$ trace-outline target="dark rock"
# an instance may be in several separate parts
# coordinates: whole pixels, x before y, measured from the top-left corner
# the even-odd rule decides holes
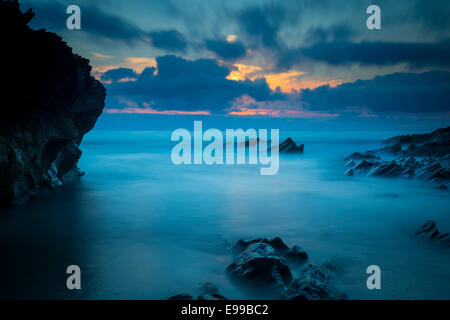
[[[345,165],[348,166],[350,166],[351,167],[355,165],[355,161],[353,160],[348,160]]]
[[[301,264],[307,261],[308,257],[307,253],[300,247],[296,245],[294,245],[285,255],[285,257],[290,261],[299,264]]]
[[[346,161],[351,160],[377,160],[381,158],[375,154],[375,153],[371,151],[367,151],[363,153],[355,152],[351,154],[347,157],[345,159]]]
[[[389,153],[394,155],[398,155],[402,153],[402,144],[398,143],[388,146],[385,147],[381,150],[380,151],[384,153]]]
[[[395,177],[396,177],[400,176],[403,172],[403,167],[393,160],[394,161],[392,161],[388,163],[381,163],[374,168],[372,172],[370,172],[370,175],[373,176]]]
[[[292,280],[292,275],[290,270],[285,261],[270,244],[262,242],[256,242],[249,245],[242,253],[237,256],[231,264],[227,267],[226,272],[234,279],[239,281],[243,284],[258,285],[263,287],[277,290],[281,292]]]
[[[236,244],[232,247],[232,250],[237,253],[240,253],[247,249],[249,245],[253,244],[254,243],[265,243],[270,245],[276,250],[279,255],[284,255],[289,249],[289,247],[285,244],[284,243],[281,238],[277,237],[273,238],[275,239],[269,240],[265,238],[259,238],[251,240],[246,240],[242,239],[238,240]]]
[[[428,161],[428,162],[418,169],[416,171],[416,175],[420,178],[424,180],[429,181],[439,182],[448,181],[450,177],[450,172],[448,168],[446,168],[442,167],[440,163],[436,161]]]
[[[304,149],[304,144],[298,145],[289,137],[283,141],[279,146],[279,152],[281,153],[298,154],[303,153]]]
[[[363,160],[354,167],[353,170],[354,171],[358,173],[366,172],[370,170],[376,163]]]
[[[209,282],[204,282],[206,283],[201,284],[199,288],[198,289],[198,295],[197,299],[202,300],[227,300],[223,295],[219,294],[219,291],[217,287],[213,284]]]
[[[354,170],[351,168],[347,170],[344,174],[346,176],[354,176]]]
[[[194,290],[195,294],[187,293],[179,294],[171,297],[167,300],[227,300],[223,295],[219,294],[219,291],[217,287],[213,284],[209,282],[206,282],[201,284],[198,288]],[[197,298],[193,297],[197,296]]]
[[[234,246],[232,247],[232,251],[239,254],[240,253],[247,249],[249,245],[260,242],[267,243],[269,243],[269,240],[265,238],[256,238],[258,239],[248,240],[242,239],[238,240]]]
[[[191,295],[187,294],[180,294],[173,296],[167,299],[170,300],[192,300],[194,299]]]
[[[427,241],[438,244],[439,245],[445,248],[450,248],[450,235],[447,233],[443,234],[439,232],[434,221],[430,220],[429,220],[419,229],[414,233],[414,236],[420,240]]]
[[[286,293],[288,298],[294,300],[338,300],[347,299],[346,295],[340,292],[330,284],[330,277],[320,265],[316,264],[309,264],[302,272],[299,278],[296,278],[289,286]]]
[[[438,129],[430,133],[424,134],[403,135],[390,138],[382,142],[387,146],[382,150],[389,152],[395,149],[394,151],[398,151],[398,146],[408,146],[402,152],[404,155],[424,157],[422,156],[442,157],[448,155],[450,152],[450,127]]]
[[[441,184],[436,187],[438,190],[448,190],[448,188],[445,184]]]
[[[243,148],[247,149],[251,146],[259,147],[258,146],[259,143],[263,143],[270,144],[271,142],[271,140],[268,141],[260,139],[259,137],[255,138],[247,139],[245,141],[241,142],[234,142],[234,146],[237,148]],[[225,145],[224,147],[226,147]]]
[[[358,164],[347,161],[348,168],[344,175],[350,176],[356,173],[362,173],[373,176],[388,177],[393,177],[418,178],[427,181],[436,182],[445,186],[444,182],[450,180],[450,127],[443,129],[439,129],[429,134],[397,136],[383,141],[386,146],[376,150],[370,150],[362,154],[356,152],[348,156],[345,160],[362,158],[364,160]],[[397,156],[396,160],[383,160],[378,158],[377,161],[370,160],[370,158],[379,154],[385,154]],[[415,157],[427,157],[419,160]]]
[[[8,80],[2,86],[2,99],[0,111],[0,207],[23,203],[33,196],[48,192],[80,177],[83,173],[76,167],[81,154],[79,147],[84,135],[93,128],[104,107],[105,89],[102,84],[90,75],[89,61],[73,53],[71,49],[58,35],[42,30],[33,30],[27,26],[35,14],[30,10],[25,13],[21,12],[17,1],[0,1],[0,31],[2,42],[0,57],[3,78]]]
[[[331,270],[334,274],[341,265],[329,263],[330,267],[326,268],[314,263],[309,264],[303,267],[298,278],[293,281],[291,270],[288,263],[297,266],[302,265],[307,261],[308,257],[307,253],[299,246],[294,246],[290,248],[283,242],[281,238],[277,237],[271,240],[265,238],[261,238],[252,240],[239,240],[234,247],[234,251],[240,253],[227,268],[226,272],[241,285],[250,285],[250,288],[257,289],[258,293],[271,298],[294,299],[346,299],[346,295],[341,293],[334,287],[330,283],[330,277],[328,273]]]
[[[281,255],[285,255],[289,250],[289,247],[283,242],[281,238],[277,237],[274,238],[268,242],[277,252],[277,253]]]

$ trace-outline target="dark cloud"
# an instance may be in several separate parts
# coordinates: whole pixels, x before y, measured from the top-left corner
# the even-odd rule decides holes
[[[308,105],[310,109],[327,110],[343,110],[347,108],[367,108],[372,111],[382,113],[388,112],[399,113],[450,112],[450,72],[438,71],[431,71],[423,73],[398,73],[382,76],[378,76],[371,80],[359,80],[355,82],[343,84],[334,88],[324,86],[311,90],[304,90],[302,93],[302,101]]]
[[[323,42],[301,49],[301,54],[306,57],[333,65],[357,63],[364,65],[391,65],[399,63],[408,63],[411,67],[440,66],[450,66],[450,39],[439,43],[420,43],[366,42],[357,43],[347,42]]]
[[[257,41],[259,45],[267,47],[276,47],[278,44],[278,34],[285,17],[285,9],[281,7],[268,7],[262,8],[256,7],[252,7],[244,10],[237,15],[237,20],[243,31],[250,37]]]
[[[157,48],[172,51],[184,52],[187,46],[187,42],[183,34],[174,29],[167,30],[149,31],[144,30],[129,21],[117,16],[109,14],[95,6],[83,5],[81,12],[81,32],[99,39],[126,42],[124,43],[131,44],[141,42],[146,42],[147,38],[152,38],[152,45]],[[66,20],[68,16],[66,13],[66,6],[58,2],[33,2],[28,1],[27,6],[32,8],[36,13],[36,17],[33,22],[33,26],[45,27],[59,32],[66,31]]]
[[[450,6],[448,0],[435,0],[431,1],[427,0],[416,0],[412,3],[413,7],[411,16],[412,22],[417,23],[421,23],[427,30],[432,32],[439,31],[447,32],[450,25]]]
[[[216,40],[208,39],[204,41],[207,49],[215,53],[219,57],[225,60],[231,60],[243,57],[247,53],[244,44],[240,41],[229,42],[224,40]]]
[[[111,15],[94,6],[83,5],[81,13],[82,17],[81,24],[81,30],[87,32],[87,34],[112,40],[119,40],[127,43],[131,43],[137,41],[141,41],[145,35],[145,32],[135,25],[117,16]],[[26,2],[36,12],[36,16],[33,25],[44,27],[60,31],[66,30],[66,20],[68,16],[66,13],[66,6],[58,2]]]
[[[125,68],[119,68],[115,69],[109,70],[102,74],[101,79],[103,81],[117,81],[128,78],[137,78],[138,76],[134,70],[133,69]]]
[[[354,34],[354,31],[350,29],[347,25],[343,24],[335,25],[325,27],[323,26],[313,27],[308,30],[305,35],[305,43],[309,44],[325,42],[333,42],[348,41],[350,37]]]
[[[150,32],[148,35],[151,37],[153,46],[162,49],[169,51],[175,51],[184,52],[187,47],[187,42],[183,34],[173,28],[172,30],[163,30]]]
[[[181,110],[209,110],[213,112],[220,112],[229,107],[234,99],[245,94],[250,96],[259,101],[263,101],[284,98],[282,94],[272,92],[264,79],[240,81],[234,81],[226,79],[231,70],[227,67],[219,65],[216,60],[208,59],[188,60],[174,56],[169,55],[157,58],[157,73],[155,68],[146,68],[134,82],[115,82],[107,86],[108,94],[107,107],[119,107],[117,97],[125,96],[140,105],[145,102],[151,105],[153,109],[164,110],[172,109]]]
[[[251,48],[262,48],[267,56],[275,62],[275,66],[279,71],[283,71],[298,66],[317,61],[324,62],[330,65],[347,65],[355,63],[365,66],[371,65],[384,66],[404,63],[413,68],[424,67],[450,67],[450,40],[436,40],[428,42],[405,41],[400,37],[403,31],[399,32],[398,41],[368,41],[352,42],[353,38],[367,38],[368,33],[353,25],[335,18],[329,22],[313,26],[303,32],[302,42],[297,44],[287,43],[283,35],[283,28],[288,26],[292,28],[289,4],[285,3],[286,7],[273,6],[246,8],[236,15],[236,19]],[[392,24],[393,14],[401,9],[401,20],[407,23],[413,22],[417,25],[425,25],[428,31],[447,30],[450,23],[448,17],[450,7],[447,2],[439,0],[436,4],[428,1],[414,0],[409,3],[384,5],[381,9],[390,10],[382,17],[386,17],[386,24]],[[297,12],[304,20],[308,20],[308,15],[304,11],[319,10],[336,10],[340,7],[329,7],[330,3],[324,3],[316,7],[311,2],[302,12],[297,7]],[[356,12],[360,9],[360,14],[365,18],[365,5],[357,1],[350,1],[341,10]]]

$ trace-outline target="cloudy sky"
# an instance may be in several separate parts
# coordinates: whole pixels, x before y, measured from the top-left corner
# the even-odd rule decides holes
[[[23,0],[22,9],[32,8],[37,14],[31,25],[35,29],[43,27],[60,34],[78,54],[90,59],[94,75],[105,84],[107,90],[106,113],[122,113],[240,117],[253,117],[332,120],[337,119],[375,119],[380,122],[389,119],[420,119],[448,125],[450,120],[450,2],[446,0],[384,0],[320,0],[265,1],[247,0],[164,0],[137,0],[67,1]],[[66,7],[71,4],[78,4],[81,9],[81,30],[67,30],[66,25]],[[369,30],[366,26],[366,7],[375,3],[381,7],[381,30]]]

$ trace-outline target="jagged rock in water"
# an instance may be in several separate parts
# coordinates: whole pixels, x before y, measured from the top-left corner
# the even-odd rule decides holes
[[[351,168],[347,170],[344,174],[346,176],[354,176],[354,170]]]
[[[291,271],[286,262],[270,244],[262,242],[256,242],[249,245],[242,253],[237,256],[231,264],[227,267],[226,272],[234,279],[243,284],[263,286],[262,287],[280,292],[284,291],[285,286],[291,282],[292,278]]]
[[[420,240],[428,241],[434,243],[435,243],[445,248],[450,248],[450,235],[447,233],[443,234],[439,232],[434,221],[430,220],[429,220],[419,229],[414,233],[414,236]]]
[[[315,263],[306,265],[299,278],[297,278],[291,283],[286,292],[288,298],[294,300],[340,300],[347,299],[346,295],[338,291],[335,287],[330,284],[330,278],[326,271],[323,267]]]
[[[363,153],[355,152],[351,154],[347,157],[346,156],[345,161],[352,160],[377,160],[381,158],[375,154],[375,153],[371,151],[367,151]]]
[[[83,173],[76,167],[81,154],[79,147],[84,135],[93,128],[104,107],[105,89],[102,84],[90,75],[89,61],[73,53],[71,48],[57,35],[43,30],[33,30],[27,26],[34,16],[31,10],[25,13],[21,12],[17,1],[6,1],[0,0],[0,31],[2,42],[0,53],[0,60],[2,64],[2,77],[8,80],[3,85],[0,112],[0,207],[23,203],[32,196],[48,192],[80,177]]]
[[[416,175],[420,178],[427,181],[432,181],[439,182],[448,181],[450,177],[450,172],[448,168],[446,168],[442,167],[440,163],[436,161],[431,162],[433,163],[426,164],[416,170]]]
[[[304,144],[298,145],[289,137],[283,141],[279,146],[279,152],[282,153],[296,154],[303,153],[304,149]]]
[[[225,297],[220,294],[218,288],[213,284],[209,282],[204,282],[206,283],[201,284],[199,288],[198,287],[199,294],[197,298],[197,299],[202,300],[227,300]]]
[[[170,300],[194,300],[194,297],[189,294],[185,293],[181,294],[178,294],[173,296],[167,299]]]
[[[285,255],[285,256],[288,260],[298,264],[301,264],[307,261],[308,257],[307,253],[300,247],[296,245],[293,245],[289,250]]]
[[[430,133],[424,134],[403,135],[394,137],[387,139],[381,142],[387,146],[379,150],[389,152],[393,149],[399,153],[401,153],[406,156],[437,157],[447,156],[450,152],[450,127],[444,128],[438,129]]]
[[[442,129],[438,129],[429,134],[397,136],[383,141],[386,146],[382,148],[361,153],[356,152],[345,158],[348,169],[344,174],[349,176],[353,173],[363,173],[371,176],[416,178],[437,183],[439,189],[444,190],[448,187],[444,184],[450,179],[450,127]],[[379,156],[380,154],[389,155],[392,159],[392,155],[397,156],[394,160],[382,160]],[[352,160],[363,159],[358,164]]]
[[[293,281],[291,267],[297,269],[301,267],[308,259],[307,253],[300,247],[295,245],[290,248],[283,242],[281,238],[277,237],[271,240],[264,238],[260,238],[252,240],[240,240],[233,246],[232,251],[238,254],[232,263],[227,267],[226,272],[235,280],[244,285],[249,285],[257,290],[259,294],[263,293],[267,298],[266,292],[271,298],[292,299],[290,298],[303,299],[343,299],[347,297],[341,293],[330,284],[330,277],[327,271],[332,270],[332,275],[336,270],[323,268],[319,265],[315,263],[311,263],[304,267],[299,277]]]
[[[277,237],[276,237],[271,240],[267,243],[269,244],[275,249],[278,254],[283,256],[283,255],[287,254],[290,250],[288,246],[283,242],[281,238]]]
[[[438,190],[448,190],[448,188],[445,184],[441,184],[436,187]]]
[[[277,237],[276,237],[271,240],[269,240],[265,238],[259,238],[251,240],[247,240],[243,239],[238,240],[236,244],[232,247],[232,250],[237,253],[240,253],[247,249],[249,245],[260,242],[265,243],[270,245],[276,250],[279,255],[283,255],[287,252],[289,251],[289,247],[283,242],[281,238]]]
[[[370,170],[375,164],[374,162],[371,162],[364,160],[360,162],[360,163],[353,167],[353,170],[358,173],[366,172]]]
[[[270,144],[271,141],[270,140],[268,141],[263,140],[258,137],[255,139],[248,139],[243,142],[239,143],[235,142],[235,146],[241,147],[245,146],[245,148],[249,148],[251,146],[255,146],[257,147],[259,143],[266,143]]]
[[[344,164],[347,166],[354,166],[355,165],[355,161],[353,160],[349,160]]]
[[[401,175],[403,171],[403,167],[400,165],[394,160],[388,163],[381,163],[375,166],[369,175],[374,176],[395,177],[397,177]]]
[[[302,144],[297,146],[295,142],[290,138],[287,138],[282,142],[278,145],[279,151],[279,153],[292,154],[299,154],[303,153],[304,149],[304,144]],[[270,151],[271,149],[270,145],[272,140],[266,141],[259,138],[255,138],[257,139],[248,139],[243,142],[237,143],[236,141],[234,144],[237,148],[241,148],[245,147],[246,149],[250,147],[251,146],[257,147],[261,143],[265,143],[269,145],[267,150]]]
[[[187,293],[178,294],[169,298],[168,300],[228,300],[223,295],[219,294],[219,290],[218,289],[215,285],[210,282],[206,282],[201,284],[198,288],[193,291],[197,292],[195,294]]]

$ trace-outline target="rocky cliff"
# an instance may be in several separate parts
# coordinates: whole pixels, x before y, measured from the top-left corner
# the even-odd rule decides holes
[[[79,147],[84,135],[93,128],[104,107],[105,87],[91,76],[89,61],[73,53],[71,48],[58,35],[42,30],[33,30],[27,26],[35,14],[30,10],[25,13],[21,12],[17,1],[8,1],[0,0],[0,31],[2,42],[0,53],[0,60],[3,82],[0,103],[0,207],[23,203],[33,196],[48,192],[80,177],[83,173],[76,167],[81,154]]]

